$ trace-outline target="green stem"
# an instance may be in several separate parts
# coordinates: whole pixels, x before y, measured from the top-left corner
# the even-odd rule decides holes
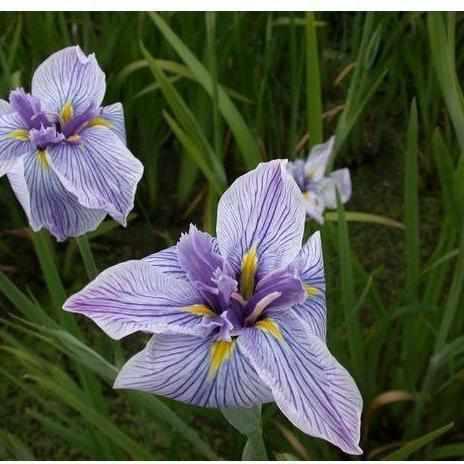
[[[57,267],[55,253],[48,234],[45,230],[32,233],[32,238],[36,254],[38,258],[54,308],[61,315],[61,308],[66,298],[65,290],[59,273]]]
[[[89,280],[93,280],[98,274],[98,270],[91,249],[90,244],[86,235],[80,237],[76,237],[76,241],[79,248],[80,253],[83,260],[87,275]]]

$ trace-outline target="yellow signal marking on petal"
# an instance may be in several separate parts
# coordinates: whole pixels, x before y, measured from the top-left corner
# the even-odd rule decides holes
[[[110,128],[112,127],[112,125],[110,121],[102,117],[96,117],[92,119],[87,123],[88,128],[89,127],[96,127],[100,126]]]
[[[216,375],[219,369],[224,363],[230,359],[233,353],[235,346],[235,341],[218,341],[213,343],[210,349],[210,366],[208,375],[211,379]]]
[[[240,293],[245,299],[249,299],[253,293],[255,284],[255,277],[257,268],[258,260],[256,249],[252,246],[244,255],[242,259],[241,265],[240,288]]]
[[[189,312],[195,315],[202,316],[206,316],[213,317],[216,315],[210,308],[205,305],[199,304],[195,304],[185,308],[184,307],[185,311]]]
[[[319,289],[308,284],[304,284],[304,287],[306,292],[308,296],[314,296],[318,294],[319,293]]]
[[[41,167],[44,169],[48,169],[49,165],[47,152],[44,150],[39,150],[37,153],[37,158]]]
[[[66,140],[71,143],[76,143],[80,142],[80,135],[76,134],[75,135],[69,136]]]
[[[61,120],[65,123],[72,119],[74,115],[74,110],[72,104],[68,102],[64,104],[62,109],[59,115],[60,115]]]
[[[283,340],[283,336],[281,332],[279,327],[276,322],[269,318],[267,318],[256,322],[255,327],[268,333],[275,337],[277,340],[281,341]]]
[[[29,139],[29,132],[25,129],[18,129],[14,130],[8,134],[8,137],[13,138],[20,141],[28,141]]]

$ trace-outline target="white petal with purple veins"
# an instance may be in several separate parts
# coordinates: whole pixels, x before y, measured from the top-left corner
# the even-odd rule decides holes
[[[98,64],[94,54],[87,55],[77,46],[71,46],[57,52],[46,59],[35,71],[32,81],[32,95],[40,98],[48,111],[59,113],[63,108],[65,104],[71,104],[75,114],[81,113],[92,103],[97,107],[101,105],[106,90],[105,75]]]
[[[28,132],[23,121],[19,115],[15,113],[6,114],[0,115],[0,177],[9,172],[22,156],[31,151],[34,148],[28,138],[29,136]]]
[[[65,310],[82,314],[90,318],[110,336],[115,339],[119,339],[137,331],[144,331],[154,333],[164,332],[206,335],[208,331],[203,322],[203,316],[188,310],[194,305],[202,305],[202,300],[198,293],[189,283],[173,278],[158,271],[146,261],[139,261],[133,260],[113,266],[99,274],[96,279],[79,292],[68,299],[64,306]]]
[[[168,248],[155,253],[143,258],[143,261],[147,262],[153,266],[155,270],[166,274],[173,277],[183,280],[189,281],[189,280],[185,271],[181,266],[178,259],[177,250],[177,246],[172,246]]]
[[[306,292],[306,299],[303,304],[298,304],[292,307],[292,312],[297,315],[307,323],[310,331],[325,341],[326,335],[326,304],[325,283],[323,253],[319,230],[311,236],[303,247],[295,262],[300,269],[302,279]]]
[[[121,224],[125,225],[127,216],[134,206],[134,201],[137,185],[143,174],[143,165],[131,153],[114,133],[106,127],[93,127],[84,130],[81,134],[79,143],[62,143],[49,148],[50,156],[62,181],[70,191],[74,193],[82,205],[91,208],[103,209]]]
[[[117,378],[114,387],[139,390],[161,395],[191,404],[208,407],[249,407],[272,400],[271,392],[262,382],[248,359],[244,356],[236,342],[231,345],[221,345],[221,354],[214,348],[214,339],[182,335],[155,335],[143,351],[137,354],[124,365]],[[222,356],[218,362],[213,360],[213,356]]]
[[[360,420],[362,409],[362,398],[354,381],[350,375],[336,360],[330,353],[322,340],[310,333],[297,317],[288,314],[275,315],[273,323],[279,327],[272,332],[259,329],[249,329],[247,333],[238,337],[238,344],[249,359],[264,382],[271,390],[278,406],[291,422],[307,434],[327,440],[350,454],[362,454],[359,444],[360,434]]]
[[[101,111],[100,116],[104,120],[103,123],[107,122],[109,123],[108,127],[117,134],[123,143],[126,144],[126,132],[125,127],[124,112],[123,107],[121,103],[116,103],[106,106],[104,106]]]
[[[298,187],[286,170],[286,162],[281,160],[276,160],[261,164],[255,169],[237,179],[222,196],[218,204],[217,235],[218,243],[222,256],[231,263],[235,271],[239,271],[243,255],[253,248],[256,250],[258,265],[257,275],[262,275],[289,264],[296,256],[300,250],[304,230],[305,214],[302,196]]]
[[[28,217],[31,228],[35,231],[45,228],[61,242],[69,237],[78,236],[96,229],[106,215],[104,211],[85,208],[78,202],[76,197],[65,188],[56,174],[50,161],[45,153],[40,155],[36,152],[31,152],[24,156],[20,162],[15,164],[14,168],[8,173],[8,178]]]

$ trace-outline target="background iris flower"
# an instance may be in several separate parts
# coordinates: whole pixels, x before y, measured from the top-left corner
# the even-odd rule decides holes
[[[123,107],[120,103],[101,107],[106,88],[105,75],[99,66],[94,55],[86,56],[78,46],[66,48],[52,55],[38,67],[33,77],[31,95],[21,89],[10,92],[9,102],[0,101],[0,176],[6,174],[15,193],[22,205],[33,231],[46,228],[60,241],[70,236],[78,236],[96,228],[108,213],[124,226],[128,213],[132,210],[136,188],[143,172],[143,166],[126,147]]]
[[[115,387],[147,391],[197,405],[211,407],[248,407],[274,400],[291,422],[308,434],[326,439],[348,453],[359,454],[360,421],[362,398],[352,378],[330,353],[326,345],[326,315],[324,267],[319,233],[314,234],[302,248],[305,217],[305,209],[301,193],[286,169],[286,161],[277,160],[261,164],[254,170],[237,179],[221,198],[218,208],[217,239],[191,226],[189,232],[181,237],[177,245],[140,260],[129,261],[109,268],[78,293],[68,299],[63,307],[68,311],[84,314],[97,323],[110,336],[117,340],[138,330],[155,334],[145,348],[126,363],[116,379]]]
[[[338,191],[342,203],[346,203],[351,198],[351,179],[349,169],[346,168],[334,171],[329,174],[326,173],[327,167],[335,142],[335,137],[331,137],[326,143],[314,146],[311,151],[306,161],[302,160],[297,160],[288,164],[288,168],[304,195],[306,209],[307,215],[321,224],[324,222],[323,213],[326,208],[333,209],[337,207],[336,191]]]

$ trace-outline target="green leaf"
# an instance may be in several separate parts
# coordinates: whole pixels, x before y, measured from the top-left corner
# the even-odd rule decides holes
[[[417,301],[418,295],[418,285],[420,265],[419,213],[418,186],[418,167],[417,163],[418,151],[418,120],[416,103],[414,99],[411,106],[408,130],[408,138],[405,162],[404,189],[404,198],[405,212],[404,216],[406,247],[406,289],[409,301],[413,302]]]
[[[256,139],[252,134],[236,107],[222,87],[218,86],[218,106],[224,118],[227,122],[234,136],[243,158],[244,162],[248,169],[252,169],[261,161],[261,157]],[[199,61],[162,18],[159,14],[150,11],[148,14],[154,23],[187,66],[198,81],[209,95],[213,95],[213,83],[210,74],[203,64]]]
[[[348,222],[357,222],[377,224],[400,229],[405,229],[405,227],[402,223],[392,219],[384,216],[361,212],[345,211],[345,220]],[[325,220],[330,221],[338,221],[339,216],[337,212],[326,212],[324,215]]]
[[[446,433],[454,427],[454,423],[452,422],[440,428],[421,437],[411,441],[406,444],[399,449],[383,458],[382,460],[387,461],[393,461],[404,460],[408,458],[414,453]]]
[[[263,436],[261,414],[261,406],[258,406],[250,408],[222,408],[221,410],[224,416],[230,424],[242,434],[247,436],[247,441],[243,450],[242,456],[242,460],[267,460],[267,454],[265,445],[263,440]]]
[[[307,106],[306,108],[308,124],[308,128],[310,147],[322,143],[323,139],[322,114],[322,98],[320,80],[319,55],[316,27],[316,23],[314,13],[306,12],[306,83]]]

